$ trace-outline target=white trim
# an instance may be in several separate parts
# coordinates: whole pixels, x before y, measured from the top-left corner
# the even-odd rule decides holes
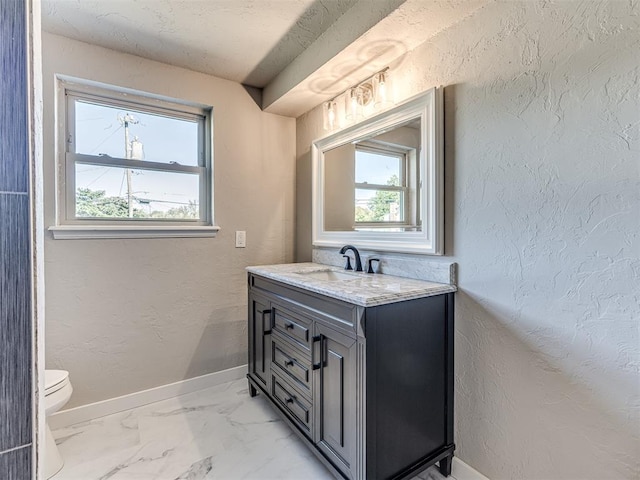
[[[32,478],[42,480],[44,469],[44,457],[43,450],[46,432],[46,421],[44,401],[45,329],[45,303],[44,220],[43,125],[43,95],[41,25],[41,0],[27,0],[25,4],[27,19],[28,55],[27,66],[28,72],[29,116],[30,172],[30,186],[29,193],[31,220],[31,256],[32,260],[31,277],[32,320],[31,324],[32,356],[32,420],[33,436],[32,447]]]
[[[359,248],[381,251],[435,255],[444,255],[444,204],[443,113],[442,88],[432,88],[387,111],[324,138],[314,141],[311,146],[312,164],[312,245],[318,247],[339,247],[345,244],[356,244]],[[356,231],[328,231],[324,229],[324,157],[323,152],[391,129],[398,125],[416,118],[421,119],[421,147],[418,160],[424,189],[419,208],[423,215],[422,231],[396,232]]]
[[[489,480],[489,478],[480,473],[464,462],[458,458],[459,457],[454,456],[452,464],[452,470],[451,477],[455,478],[455,480]]]
[[[203,175],[206,173],[206,167],[174,164],[142,160],[128,159],[117,157],[113,157],[106,155],[99,156],[67,152],[66,157],[66,163],[73,165],[79,164],[118,168],[127,168],[139,170],[150,170],[158,172]]]
[[[219,226],[170,226],[154,225],[150,226],[130,225],[62,225],[49,227],[48,230],[53,233],[53,238],[66,240],[73,239],[103,239],[126,238],[174,238],[197,237],[215,237],[220,228]]]
[[[201,390],[239,379],[244,378],[247,372],[247,364],[225,370],[204,375],[141,391],[61,411],[49,417],[48,422],[52,430],[60,428],[138,407]]]
[[[180,112],[186,112],[195,115],[201,115],[202,110],[212,109],[210,105],[175,98],[118,86],[77,77],[61,74],[54,75],[58,84],[64,84],[65,88],[71,91],[91,96],[99,96],[105,99],[114,99],[124,102],[131,102],[132,97],[138,102],[149,107]],[[179,104],[179,108],[175,107]]]

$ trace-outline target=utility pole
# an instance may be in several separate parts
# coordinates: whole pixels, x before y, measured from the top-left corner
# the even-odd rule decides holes
[[[129,138],[129,124],[137,124],[140,122],[132,115],[127,112],[124,116],[118,115],[118,119],[124,127],[125,147],[125,159],[131,159],[131,148]],[[128,168],[126,169],[127,183],[128,214],[129,219],[133,217],[132,188],[132,170]]]

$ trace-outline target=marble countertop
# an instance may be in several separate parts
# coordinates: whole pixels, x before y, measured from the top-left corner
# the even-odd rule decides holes
[[[457,290],[455,285],[445,284],[382,274],[357,273],[333,266],[315,263],[294,263],[288,264],[257,266],[250,266],[245,269],[251,273],[297,287],[361,306],[368,307],[453,292]],[[328,280],[314,277],[315,272],[335,272],[347,278],[338,280]]]

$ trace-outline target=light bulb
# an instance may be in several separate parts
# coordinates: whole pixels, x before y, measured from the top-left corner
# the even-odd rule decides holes
[[[375,105],[376,109],[383,109],[388,107],[393,104],[390,85],[389,80],[388,71],[384,71],[377,74],[374,79],[375,101]]]
[[[387,101],[386,81],[384,77],[384,76],[383,72],[380,76],[378,92],[379,101],[383,103]]]
[[[333,130],[336,125],[336,103],[332,100],[323,104],[323,126],[325,130]]]
[[[353,122],[359,120],[361,114],[360,110],[361,104],[359,88],[355,87],[349,90],[347,102],[346,107],[346,117],[349,122]]]

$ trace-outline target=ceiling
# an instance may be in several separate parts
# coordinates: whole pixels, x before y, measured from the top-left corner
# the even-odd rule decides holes
[[[385,66],[394,59],[469,15],[491,0],[42,0],[42,26],[45,31],[93,44],[205,73],[262,89],[261,107],[270,112],[296,117]]]

